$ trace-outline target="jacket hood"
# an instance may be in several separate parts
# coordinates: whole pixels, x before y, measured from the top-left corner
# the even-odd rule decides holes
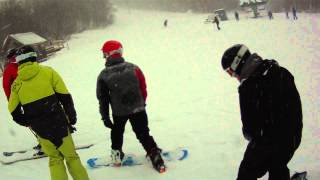
[[[246,60],[244,65],[242,66],[240,74],[240,78],[241,80],[246,79],[251,76],[256,69],[263,61],[262,59],[258,54],[254,53],[255,54],[250,55],[247,60]]]
[[[26,81],[31,79],[36,76],[39,72],[40,71],[40,67],[38,63],[36,62],[27,62],[25,63],[24,63],[20,65],[19,64],[18,71],[18,76],[22,81]]]
[[[254,64],[256,65],[251,66],[249,73],[241,79],[241,77],[240,76],[241,82],[241,84],[247,80],[248,79],[253,78],[257,78],[262,77],[268,75],[269,70],[273,67],[275,67],[279,66],[278,62],[272,59],[273,60],[264,59],[266,60],[261,59],[257,60],[260,62],[256,63]],[[246,77],[248,78],[243,78]]]

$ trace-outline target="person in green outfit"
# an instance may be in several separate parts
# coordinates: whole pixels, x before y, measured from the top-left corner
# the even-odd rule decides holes
[[[64,158],[68,169],[74,180],[89,180],[88,174],[82,164],[78,155],[75,150],[75,146],[71,134],[75,128],[73,127],[77,120],[76,113],[71,95],[68,91],[60,75],[51,67],[40,65],[36,62],[37,55],[34,49],[30,46],[23,46],[16,51],[16,60],[18,64],[18,75],[12,86],[8,107],[14,121],[19,124],[30,128],[36,133],[43,151],[49,158],[49,164],[51,180],[67,180],[68,177],[64,163]]]

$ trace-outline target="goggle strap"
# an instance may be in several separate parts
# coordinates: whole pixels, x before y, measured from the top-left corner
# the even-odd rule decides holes
[[[239,65],[243,57],[248,50],[248,48],[244,45],[242,45],[233,61],[230,67],[233,71],[235,71]]]
[[[36,52],[30,52],[28,53],[17,55],[15,59],[16,59],[16,62],[19,62],[28,58],[33,57],[37,57],[37,56]]]
[[[122,54],[123,49],[121,48],[114,50],[109,52],[108,55],[110,56],[114,54],[118,54],[116,53]]]

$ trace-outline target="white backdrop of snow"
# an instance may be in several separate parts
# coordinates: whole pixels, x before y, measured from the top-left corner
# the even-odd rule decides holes
[[[100,120],[95,92],[96,80],[98,74],[105,65],[100,50],[102,45],[106,40],[113,39],[121,41],[124,46],[124,56],[126,60],[135,63],[140,66],[145,75],[148,88],[147,110],[151,132],[160,147],[168,150],[183,147],[189,148],[190,156],[187,160],[177,163],[168,163],[168,172],[160,175],[152,169],[150,165],[125,168],[103,168],[96,170],[88,170],[91,180],[114,179],[147,180],[181,179],[196,180],[217,179],[228,180],[236,178],[239,164],[247,144],[242,135],[237,89],[238,83],[235,79],[231,79],[221,68],[220,59],[225,49],[236,43],[245,43],[253,52],[257,52],[264,58],[274,58],[293,73],[303,103],[304,127],[302,143],[289,165],[291,172],[297,171],[308,170],[311,180],[320,179],[319,148],[320,128],[319,130],[320,54],[318,50],[320,46],[320,35],[319,14],[300,14],[298,21],[286,20],[284,14],[274,14],[275,19],[271,21],[264,19],[242,19],[238,22],[233,19],[221,23],[222,31],[217,31],[215,25],[202,23],[208,14],[172,13],[149,11],[119,10],[116,15],[115,23],[107,28],[87,31],[73,36],[68,44],[69,48],[65,48],[53,58],[43,64],[54,67],[61,75],[73,96],[78,116],[77,131],[73,136],[76,144],[96,143],[91,149],[78,151],[83,163],[89,158],[99,155],[109,156],[110,150],[110,139],[109,130],[105,128]],[[7,102],[3,92],[0,92],[0,151],[24,149],[36,145],[35,139],[29,130],[14,123],[7,109]],[[49,180],[48,158],[36,160],[23,162],[8,166],[0,165],[0,179],[21,180]],[[123,151],[141,155],[145,153],[135,136],[128,122],[125,134]],[[168,27],[164,29],[163,24],[164,19],[168,19]]]

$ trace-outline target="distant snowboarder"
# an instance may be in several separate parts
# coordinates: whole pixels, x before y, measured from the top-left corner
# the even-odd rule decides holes
[[[238,79],[241,83],[238,88],[240,104],[241,119],[243,124],[242,129],[243,135],[249,142],[242,161],[239,168],[237,180],[255,180],[263,176],[268,172],[269,174],[269,180],[290,180],[290,175],[287,165],[293,156],[301,141],[303,123],[302,120],[302,107],[299,93],[295,85],[294,78],[292,74],[286,69],[282,67],[274,60],[264,60],[255,53],[251,54],[249,50],[245,45],[238,44],[231,47],[224,52],[221,62],[223,68],[229,75]]]
[[[294,7],[292,7],[292,9],[293,19],[296,20],[298,19],[297,14],[296,8]]]
[[[218,30],[220,30],[219,24],[219,20],[217,16],[215,16],[214,19],[213,23],[215,23],[217,27]]]
[[[271,10],[268,11],[268,16],[271,21],[273,19],[273,15]]]
[[[235,18],[238,22],[239,20],[239,14],[236,10],[235,12]]]
[[[164,22],[164,27],[167,27],[168,23],[168,20],[166,18]]]

